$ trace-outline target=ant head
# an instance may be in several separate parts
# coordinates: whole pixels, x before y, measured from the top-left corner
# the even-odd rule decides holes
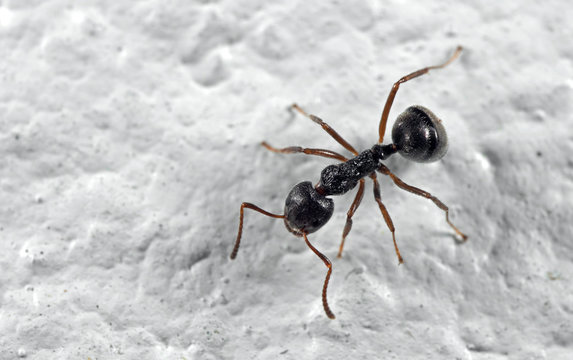
[[[428,109],[421,106],[411,106],[399,115],[392,129],[392,140],[398,151],[403,157],[416,162],[431,162],[436,161],[443,157],[447,151],[448,145],[446,132],[439,118]]]

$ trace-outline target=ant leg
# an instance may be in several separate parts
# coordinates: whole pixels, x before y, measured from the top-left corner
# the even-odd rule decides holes
[[[375,199],[379,206],[381,212],[388,227],[392,234],[393,241],[395,248],[396,254],[401,265],[404,262],[398,248],[395,236],[395,229],[393,223],[389,214],[385,206],[381,201],[380,188],[375,172],[370,175],[374,183],[374,195]]]
[[[341,258],[346,236],[348,235],[352,227],[352,217],[356,211],[360,204],[363,196],[365,181],[364,179],[360,179],[359,189],[353,202],[348,212],[347,213],[347,217],[346,224],[343,231],[341,245],[340,243],[339,251],[337,257]]]
[[[462,51],[462,47],[458,46],[453,54],[446,62],[439,65],[431,66],[423,68],[405,76],[398,80],[393,86],[389,94],[387,99],[382,113],[381,120],[379,126],[379,139],[378,143],[382,143],[384,136],[387,122],[391,106],[401,83],[403,83],[427,73],[431,70],[436,69],[442,68],[448,65],[456,59]]]
[[[323,307],[327,316],[331,319],[335,319],[335,316],[330,309],[327,300],[327,288],[332,271],[332,265],[330,261],[326,256],[319,252],[316,248],[312,246],[307,237],[305,232],[302,234],[307,245],[324,263],[328,269],[326,277],[324,283],[323,287],[322,296]]]
[[[431,200],[436,206],[445,212],[446,216],[446,221],[452,228],[462,239],[462,241],[466,241],[468,238],[468,236],[461,232],[449,219],[449,211],[448,207],[437,198],[429,193],[421,189],[412,186],[405,183],[399,178],[390,171],[385,165],[381,164],[378,170],[382,173],[386,175],[390,176],[394,183],[399,187],[404,190]]]
[[[237,238],[232,252],[229,259],[235,259],[238,251],[242,234],[243,220],[244,212],[244,208],[251,209],[270,217],[277,218],[284,218],[284,215],[279,215],[270,213],[250,203],[242,202],[240,209],[240,215],[239,228]]]
[[[309,115],[296,104],[294,104],[290,107],[303,115],[309,118],[314,122],[318,124],[332,137],[341,145],[346,149],[355,155],[359,154],[354,148],[354,147],[341,137],[337,132],[321,119],[314,115]]]
[[[297,146],[293,146],[281,149],[275,148],[271,146],[267,143],[263,141],[261,144],[263,146],[267,149],[274,152],[279,153],[302,153],[336,159],[344,162],[348,160],[347,158],[342,155],[335,152],[329,150],[321,149],[304,148]]]

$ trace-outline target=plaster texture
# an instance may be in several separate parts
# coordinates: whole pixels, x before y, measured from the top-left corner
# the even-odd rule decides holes
[[[431,1],[212,1],[154,0],[142,1],[0,0],[0,359],[475,359],[541,359],[562,360],[573,359],[573,159],[573,34],[568,1]],[[444,61],[459,44],[465,50],[455,63],[402,85],[394,103],[389,126],[402,110],[414,104],[426,106],[443,119],[449,138],[449,153],[436,164],[415,164],[395,155],[385,163],[404,181],[433,193],[451,208],[451,220],[470,236],[468,243],[458,244],[444,218],[444,213],[427,200],[402,191],[381,175],[382,196],[396,227],[396,236],[405,264],[398,266],[390,235],[372,195],[370,180],[341,259],[335,258],[352,195],[335,198],[335,212],[330,222],[309,240],[334,262],[328,297],[337,320],[325,317],[320,297],[326,267],[300,240],[287,232],[282,222],[247,210],[242,245],[235,261],[228,260],[236,236],[240,202],[249,201],[271,212],[281,213],[289,190],[300,181],[316,181],[330,159],[271,153],[259,145],[262,139],[277,147],[296,145],[345,152],[317,124],[286,110],[293,101],[326,121],[360,151],[377,142],[379,117],[391,85],[408,72]]]

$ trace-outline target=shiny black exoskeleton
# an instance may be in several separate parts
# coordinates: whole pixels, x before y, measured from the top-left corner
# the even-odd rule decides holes
[[[333,200],[320,193],[313,187],[311,182],[307,181],[295,185],[288,195],[286,199],[284,212],[285,216],[284,220],[286,226],[289,231],[298,236],[302,236],[303,233],[311,233],[316,231],[326,224],[333,214],[334,206]]]
[[[235,260],[240,246],[243,228],[244,209],[249,209],[269,217],[283,220],[288,230],[297,236],[302,237],[309,249],[317,255],[327,267],[327,271],[322,290],[322,302],[325,313],[331,319],[336,318],[327,302],[327,289],[332,270],[332,262],[310,242],[307,235],[316,231],[329,221],[333,214],[334,203],[330,196],[344,194],[357,187],[356,195],[346,215],[346,223],[343,230],[337,258],[341,256],[346,238],[352,227],[352,218],[362,201],[367,176],[372,180],[374,198],[378,205],[383,218],[390,232],[399,264],[404,262],[397,245],[394,226],[391,217],[382,200],[377,173],[390,177],[394,184],[401,189],[431,201],[444,212],[446,221],[464,242],[468,238],[449,219],[449,208],[429,192],[405,183],[382,163],[390,156],[398,152],[405,158],[418,162],[433,162],[443,157],[447,150],[447,138],[445,130],[440,121],[432,112],[421,106],[411,106],[398,116],[392,131],[392,144],[382,145],[392,105],[400,85],[427,73],[431,70],[443,68],[452,62],[460,55],[462,48],[458,47],[446,63],[422,68],[403,77],[394,83],[384,106],[378,128],[379,139],[376,145],[360,153],[329,125],[316,116],[307,113],[294,103],[291,108],[319,125],[335,140],[355,157],[351,158],[330,150],[292,146],[284,148],[274,148],[265,142],[261,143],[266,149],[278,153],[290,154],[298,153],[335,159],[338,163],[328,166],[322,170],[319,181],[314,185],[308,181],[301,182],[293,187],[286,199],[283,214],[271,213],[251,203],[245,202],[241,203],[237,236],[230,258]]]
[[[398,117],[392,129],[392,139],[398,151],[403,157],[416,162],[431,162],[439,160],[446,154],[448,146],[446,131],[440,119],[427,108],[420,106],[411,106]]]
[[[398,116],[392,130],[392,138],[393,144],[385,145],[377,144],[345,162],[327,166],[321,173],[320,182],[313,188],[310,182],[306,181],[295,185],[287,197],[285,204],[285,224],[288,230],[298,236],[315,232],[328,222],[332,215],[334,208],[333,201],[326,196],[342,195],[356,187],[359,181],[378,169],[382,161],[397,152],[407,159],[419,162],[435,162],[444,156],[448,148],[446,131],[439,118],[426,108],[421,106],[411,106]]]

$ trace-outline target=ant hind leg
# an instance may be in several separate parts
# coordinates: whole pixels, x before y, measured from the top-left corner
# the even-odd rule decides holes
[[[458,46],[455,51],[453,55],[445,62],[439,65],[431,66],[423,68],[407,75],[399,79],[393,86],[389,94],[384,107],[381,118],[379,126],[379,139],[378,143],[382,143],[384,136],[387,122],[390,110],[400,85],[401,84],[408,81],[425,74],[429,72],[430,70],[442,68],[448,65],[456,59],[462,51],[462,47]]]
[[[390,176],[394,183],[400,188],[407,191],[422,197],[429,199],[439,208],[445,212],[446,217],[446,221],[452,228],[461,238],[464,243],[468,238],[468,236],[461,232],[449,219],[449,208],[437,198],[429,193],[423,190],[407,184],[391,172],[386,166],[381,164],[378,170],[385,175]]]

